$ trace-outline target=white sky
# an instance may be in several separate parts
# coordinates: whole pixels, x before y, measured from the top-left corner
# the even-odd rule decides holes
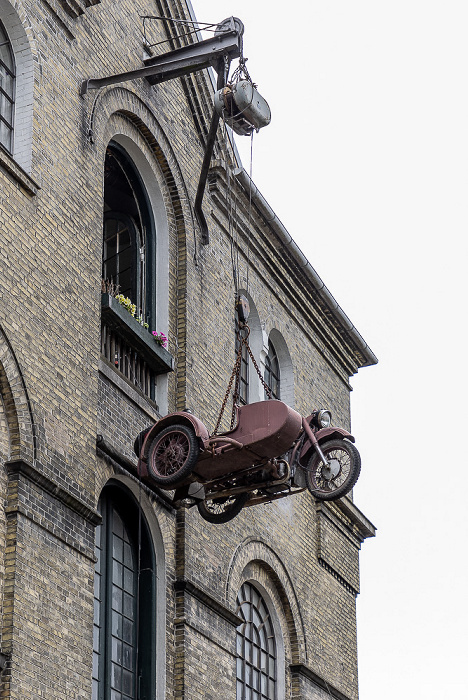
[[[314,0],[292,3],[262,0],[192,0],[199,20],[218,22],[234,13],[245,24],[244,47],[249,72],[272,109],[272,123],[254,139],[253,180],[381,362],[376,367],[362,369],[352,380],[353,431],[364,462],[354,501],[378,528],[377,538],[364,542],[361,558],[361,594],[358,601],[360,700],[468,699],[467,649],[467,454],[466,301],[468,157],[468,2],[460,0],[354,0]],[[248,171],[250,139],[237,138]]]

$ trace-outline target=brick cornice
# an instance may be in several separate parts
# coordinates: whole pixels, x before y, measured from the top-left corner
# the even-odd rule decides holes
[[[209,593],[200,588],[195,584],[185,579],[179,579],[174,582],[174,588],[176,592],[182,592],[190,595],[212,610],[217,614],[223,618],[230,624],[237,628],[242,623],[242,619],[217,600]]]
[[[34,466],[25,460],[13,460],[5,463],[6,470],[8,475],[9,481],[17,480],[20,475],[40,487],[44,491],[53,496],[93,525],[97,525],[101,520],[100,514],[94,509],[90,507],[80,499],[56,484]]]
[[[307,666],[304,664],[291,664],[290,669],[292,674],[304,677],[313,682],[315,685],[328,692],[328,693],[333,700],[351,700],[350,696],[343,693],[333,686]]]

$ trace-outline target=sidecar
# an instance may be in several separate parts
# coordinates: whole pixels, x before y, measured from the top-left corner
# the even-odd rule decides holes
[[[136,451],[140,459],[139,468],[142,478],[164,489],[172,490],[193,482],[205,484],[230,475],[235,478],[245,471],[260,469],[266,464],[288,451],[301,432],[302,416],[280,400],[269,400],[237,407],[237,421],[234,429],[224,433],[210,436],[204,424],[192,414],[185,411],[170,414],[156,423],[136,441]]]

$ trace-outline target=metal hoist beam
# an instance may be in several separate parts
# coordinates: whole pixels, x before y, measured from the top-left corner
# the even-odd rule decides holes
[[[217,90],[222,90],[226,87],[230,64],[233,58],[242,57],[242,37],[244,29],[242,22],[238,18],[230,17],[218,24],[213,38],[182,47],[159,56],[146,59],[142,68],[101,78],[90,78],[82,82],[80,93],[84,97],[89,90],[94,90],[118,83],[144,78],[152,85],[157,84],[211,67],[218,73]],[[217,130],[222,110],[217,108],[213,112],[206,144],[203,162],[194,205],[194,211],[201,231],[202,243],[206,245],[209,241],[208,227],[202,208],[202,203],[210,164],[216,138]]]

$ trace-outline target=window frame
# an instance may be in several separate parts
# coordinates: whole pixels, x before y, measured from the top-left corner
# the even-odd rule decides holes
[[[265,360],[264,380],[271,392],[273,399],[281,400],[281,370],[278,355],[270,338],[268,341],[268,351]],[[265,398],[268,398],[266,392],[265,393]]]
[[[238,627],[236,637],[236,700],[246,700],[246,688],[249,687],[249,697],[253,700],[277,700],[282,684],[280,676],[280,670],[281,644],[279,644],[277,627],[272,609],[259,587],[250,581],[244,581],[238,592],[236,603],[236,613],[244,618],[244,622]],[[249,636],[243,633],[249,622],[252,626],[257,618],[262,624],[255,629],[256,635],[253,633]],[[262,627],[267,634],[267,642],[264,649],[259,642],[256,646],[253,638],[261,639],[265,636],[259,633]],[[253,651],[255,646],[257,647],[257,659],[260,658],[260,667],[253,665],[250,660],[255,652]],[[267,685],[267,693],[263,692],[263,679]],[[252,651],[248,660],[245,655],[245,650]],[[273,672],[269,671],[270,662],[273,662]],[[250,615],[246,615],[246,608],[253,611]],[[239,651],[239,647],[244,651],[243,657]],[[260,605],[254,604],[254,600],[259,601]],[[256,678],[258,687],[254,688]],[[263,609],[266,614],[260,615]],[[262,668],[264,661],[266,665]]]
[[[133,571],[135,600],[135,606],[133,610],[135,663],[135,685],[131,695],[125,696],[132,700],[155,700],[156,684],[156,667],[155,658],[156,640],[157,564],[153,543],[147,522],[133,495],[118,483],[105,486],[100,498],[98,509],[102,516],[102,523],[96,527],[96,564],[94,601],[95,607],[93,642],[93,700],[110,700],[112,693],[112,676],[111,672],[113,640],[118,638],[112,631],[112,602],[114,579],[113,535],[111,528],[114,512],[118,514],[131,541],[130,545],[136,566]],[[135,691],[138,683],[139,691]]]
[[[241,363],[238,388],[238,398],[241,405],[245,405],[249,403],[250,368],[250,358],[246,346],[243,344],[241,356]],[[235,357],[237,358],[240,342],[239,335],[242,331],[240,329],[238,317],[236,313],[235,322]]]
[[[152,206],[146,186],[132,157],[124,146],[114,139],[110,139],[106,149],[106,161],[109,156],[113,157],[132,192],[138,214],[139,222],[123,209],[117,209],[110,206],[106,210],[106,184],[104,176],[104,189],[103,198],[104,202],[103,223],[103,267],[104,265],[104,236],[105,222],[113,216],[127,220],[133,241],[131,243],[135,279],[131,283],[132,293],[136,297],[130,300],[137,306],[137,315],[142,317],[150,326],[155,326],[156,308],[156,229]]]
[[[12,43],[7,30],[0,19],[0,46],[6,46],[10,55],[11,67],[7,66],[0,56],[0,67],[9,74],[12,82],[11,91],[11,95],[4,89],[0,86],[0,104],[3,97],[10,103],[11,115],[11,122],[8,122],[2,111],[0,111],[0,122],[5,125],[9,132],[9,145],[0,140],[0,143],[11,156],[13,155],[14,143],[15,109],[16,87],[16,72],[17,74],[15,54]],[[6,41],[1,41],[3,33]]]

